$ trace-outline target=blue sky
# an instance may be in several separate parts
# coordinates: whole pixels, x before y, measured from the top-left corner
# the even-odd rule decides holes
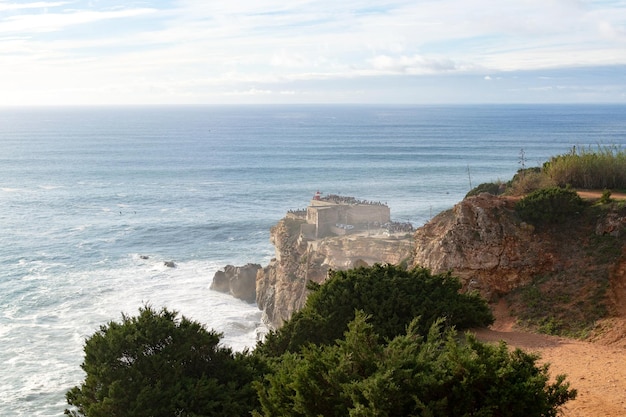
[[[409,104],[474,103],[626,103],[626,1],[544,0],[369,0],[190,0],[174,1],[62,0],[58,1],[0,0],[0,105],[53,105],[279,103],[386,103]]]

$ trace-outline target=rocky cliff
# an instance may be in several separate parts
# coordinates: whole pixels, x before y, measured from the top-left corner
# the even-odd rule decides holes
[[[555,255],[555,249],[562,242],[549,236],[545,236],[531,225],[523,222],[516,215],[514,210],[515,200],[485,193],[478,196],[465,199],[451,209],[440,214],[415,232],[414,266],[425,266],[435,273],[451,271],[463,281],[465,288],[478,290],[488,298],[509,292],[513,289],[530,282],[533,276],[560,268],[561,260]]]
[[[382,234],[372,235],[367,233],[344,236],[329,237],[317,240],[307,240],[301,233],[301,225],[306,223],[305,219],[289,216],[280,221],[270,230],[270,240],[275,245],[276,255],[267,266],[258,272],[256,284],[256,300],[259,308],[264,311],[265,322],[274,327],[278,327],[305,303],[307,293],[306,286],[309,281],[320,283],[325,280],[330,269],[344,269],[377,263],[385,263],[398,264],[402,262],[409,263],[413,252],[413,243],[410,235],[386,235]]]
[[[307,240],[299,233],[306,220],[293,216],[284,218],[271,229],[271,239],[276,249],[276,257],[256,275],[256,301],[268,324],[277,328],[303,305],[307,294],[306,285],[310,280],[319,283],[325,280],[329,269],[343,269],[377,262],[427,267],[434,273],[451,272],[460,278],[465,290],[477,290],[486,298],[493,301],[510,294],[517,294],[517,299],[511,297],[510,304],[526,303],[522,310],[532,304],[539,315],[545,315],[547,309],[554,313],[554,317],[565,314],[573,307],[582,320],[592,321],[612,308],[606,304],[615,265],[623,264],[626,251],[626,210],[622,205],[612,209],[590,209],[563,224],[537,227],[522,221],[514,210],[516,198],[500,197],[485,193],[478,196],[466,198],[451,209],[439,214],[411,236],[359,235]],[[519,293],[519,288],[530,288],[526,293]]]
[[[620,282],[620,266],[626,262],[626,209],[623,203],[593,205],[591,200],[584,210],[557,224],[533,226],[522,221],[514,210],[516,199],[508,197],[497,197],[487,193],[474,197],[466,198],[451,209],[438,215],[414,234],[415,246],[413,264],[426,267],[435,273],[450,271],[461,279],[465,290],[477,290],[490,301],[504,299],[518,322],[548,333],[583,335],[595,326],[596,322],[620,308],[615,301],[616,283]]]

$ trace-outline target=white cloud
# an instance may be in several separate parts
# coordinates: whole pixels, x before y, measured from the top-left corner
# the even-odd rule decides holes
[[[271,60],[271,65],[279,67],[298,68],[306,67],[312,64],[308,61],[305,55],[299,53],[291,54],[285,51],[286,50],[282,50],[273,54]]]
[[[48,8],[57,7],[69,4],[69,2],[43,2],[21,3],[10,3],[0,2],[0,12],[20,10],[23,9],[44,9]]]
[[[243,91],[233,91],[225,93],[225,95],[238,96],[248,96],[271,95],[275,93],[271,90],[264,90],[253,88]]]
[[[386,55],[379,55],[369,60],[373,70],[385,73],[412,74],[426,74],[455,71],[461,68],[454,62],[447,58],[425,57],[420,55],[406,56],[402,55],[393,57]]]
[[[234,0],[224,2],[197,0],[173,1],[158,11],[154,2],[146,2],[154,8],[136,8],[132,3],[75,1],[17,3],[12,1],[0,1],[0,88],[3,92],[0,103],[17,101],[3,93],[18,85],[36,98],[36,91],[72,91],[71,96],[80,102],[81,91],[86,102],[93,99],[94,90],[114,103],[116,93],[124,101],[130,96],[151,102],[150,93],[165,101],[193,96],[207,101],[231,91],[233,95],[265,97],[286,96],[302,97],[308,93],[302,83],[364,79],[355,91],[369,88],[367,79],[384,76],[393,77],[400,82],[408,77],[441,75],[488,74],[484,80],[497,79],[498,73],[563,68],[626,65],[626,6],[620,2],[583,2],[575,0],[533,0],[495,3],[484,0],[389,0],[372,5],[370,1],[350,0],[340,2],[325,0],[264,1]]]
[[[136,9],[109,11],[80,11],[65,13],[51,13],[33,14],[12,16],[0,21],[0,33],[12,33],[21,34],[42,32],[59,31],[69,26],[91,23],[104,20],[135,17],[153,12],[156,10],[144,8],[145,9]]]

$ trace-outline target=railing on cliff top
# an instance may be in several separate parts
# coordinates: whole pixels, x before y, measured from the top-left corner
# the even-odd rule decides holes
[[[320,197],[320,200],[327,201],[339,204],[344,204],[355,205],[359,204],[364,205],[372,205],[387,206],[387,203],[378,202],[363,200],[359,200],[354,197],[347,196],[343,196],[332,194]]]

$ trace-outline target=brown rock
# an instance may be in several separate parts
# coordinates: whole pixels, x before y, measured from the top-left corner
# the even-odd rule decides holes
[[[515,214],[513,202],[504,198],[485,193],[478,196],[466,198],[451,209],[440,214],[415,232],[414,238],[415,242],[414,265],[428,268],[434,273],[452,272],[461,279],[466,289],[477,289],[487,298],[506,293],[519,286],[528,283],[532,276],[543,270],[554,270],[555,262],[551,253],[551,243],[543,242],[532,226],[520,221]]]
[[[235,297],[250,303],[254,303],[256,299],[256,277],[257,273],[262,267],[257,264],[249,264],[240,267],[231,265],[227,265],[223,271],[217,271],[214,276],[213,281],[210,288],[217,291],[229,293]]]

